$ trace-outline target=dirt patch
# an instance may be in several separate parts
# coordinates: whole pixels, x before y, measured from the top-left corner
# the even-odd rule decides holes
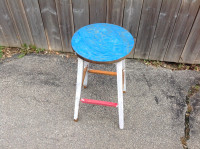
[[[161,67],[173,70],[191,70],[200,71],[200,64],[186,64],[178,63],[168,62],[164,62],[153,60],[138,60],[141,62],[147,65],[153,66],[156,67]]]
[[[26,55],[29,54],[33,53],[38,54],[45,54],[60,55],[60,56],[69,58],[70,57],[75,57],[77,56],[73,53],[61,52],[49,50],[41,49],[42,48],[37,48],[34,46],[28,45],[30,46],[25,45],[21,47],[8,47],[0,46],[0,61],[5,60],[3,59],[9,58],[15,55],[18,55],[18,58],[21,58]]]

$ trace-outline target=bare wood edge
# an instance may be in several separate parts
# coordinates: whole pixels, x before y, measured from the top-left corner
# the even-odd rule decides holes
[[[122,61],[123,60],[127,58],[127,56],[128,58],[130,54],[132,54],[133,49],[134,51],[135,44],[134,42],[134,45],[131,51],[125,56],[117,60],[104,62],[96,61],[89,60],[83,57],[78,54],[76,52],[73,48],[72,46],[72,49],[76,54],[77,56],[85,61],[86,61],[90,63],[99,64],[111,64]],[[135,40],[134,41],[135,43]]]
[[[75,121],[73,122],[78,122],[78,118],[73,120]]]
[[[108,71],[96,70],[91,69],[87,71],[90,73],[101,74],[107,75],[116,76],[118,74],[115,72]]]
[[[83,75],[82,84],[83,87],[83,83],[85,78],[86,72],[88,67],[85,67],[83,71]],[[84,88],[86,88],[85,85]]]

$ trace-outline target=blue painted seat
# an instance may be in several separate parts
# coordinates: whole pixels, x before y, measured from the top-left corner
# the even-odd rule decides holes
[[[97,63],[110,63],[117,62],[126,58],[131,51],[132,51],[134,44],[134,40],[132,36],[128,31],[121,27],[116,25],[105,23],[95,23],[97,24],[93,24],[85,26],[79,29],[73,36],[71,41],[73,50],[77,53],[78,56],[86,61]]]

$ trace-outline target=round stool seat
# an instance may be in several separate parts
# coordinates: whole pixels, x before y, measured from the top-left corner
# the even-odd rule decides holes
[[[93,24],[85,26],[79,29],[73,36],[71,41],[73,50],[77,53],[78,56],[86,61],[94,63],[112,63],[120,61],[128,56],[131,51],[132,51],[134,44],[134,39],[133,37],[128,31],[121,27],[116,25],[105,23],[95,23],[97,24]]]

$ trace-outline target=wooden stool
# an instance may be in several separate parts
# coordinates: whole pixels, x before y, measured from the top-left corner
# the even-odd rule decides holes
[[[134,44],[134,40],[132,36],[128,31],[121,27],[116,25],[104,23],[98,23],[89,25],[83,27],[76,32],[73,36],[72,41],[71,41],[73,49],[76,53],[78,57],[77,81],[76,88],[75,106],[74,115],[74,121],[78,121],[78,117],[79,103],[80,101],[84,103],[116,107],[118,108],[119,120],[119,125],[120,129],[124,129],[124,124],[123,101],[123,94],[126,90],[126,82],[125,63],[125,59],[131,52],[133,48]],[[118,103],[108,102],[89,99],[81,99],[81,90],[82,84],[86,89],[88,80],[88,73],[92,73],[108,75],[117,76],[118,101]],[[104,64],[108,64],[115,63],[116,65],[117,72],[113,72],[89,69],[89,63]]]

